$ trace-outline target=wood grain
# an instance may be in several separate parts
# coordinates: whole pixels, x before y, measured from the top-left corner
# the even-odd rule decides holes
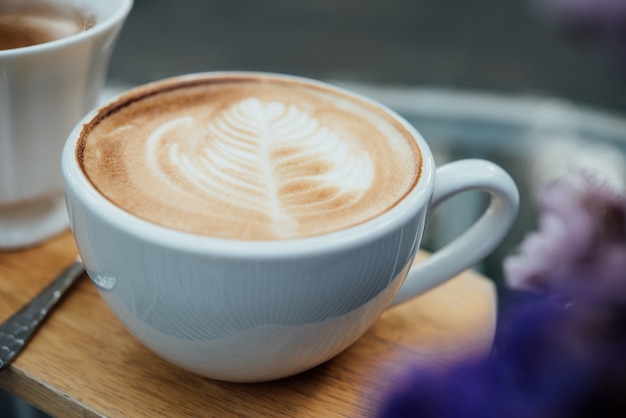
[[[444,369],[463,354],[488,352],[495,328],[495,293],[491,282],[470,270],[447,283],[405,304],[388,310],[358,342],[334,359],[312,370],[293,377],[268,383],[248,384],[223,383],[193,375],[163,361],[130,336],[110,312],[87,277],[81,278],[25,350],[8,369],[0,373],[0,386],[54,416],[65,417],[111,417],[198,416],[205,417],[292,416],[296,417],[373,416],[389,390],[402,381],[402,376],[411,367],[418,365]],[[39,291],[77,255],[71,234],[66,233],[40,246],[26,250],[0,253],[0,320],[4,320]]]

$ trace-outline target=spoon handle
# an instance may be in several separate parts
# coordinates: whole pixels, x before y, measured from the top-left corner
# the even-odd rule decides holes
[[[30,339],[35,333],[40,325],[54,306],[71,286],[85,271],[82,262],[76,261],[59,274],[57,278],[34,298],[11,317],[0,325],[0,371],[9,365],[12,361],[21,351]]]

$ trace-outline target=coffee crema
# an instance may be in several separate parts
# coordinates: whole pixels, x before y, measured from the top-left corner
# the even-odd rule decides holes
[[[68,37],[88,29],[94,25],[94,19],[86,15],[83,11],[66,6],[44,1],[0,0],[0,50],[6,50],[36,45]]]
[[[85,175],[100,193],[120,208],[140,218],[168,228],[214,237],[245,240],[272,240],[313,236],[354,226],[380,215],[396,205],[417,183],[421,170],[421,154],[410,132],[390,115],[370,103],[316,83],[272,76],[246,74],[202,76],[196,78],[168,80],[131,91],[100,111],[82,130],[77,146],[76,157]]]

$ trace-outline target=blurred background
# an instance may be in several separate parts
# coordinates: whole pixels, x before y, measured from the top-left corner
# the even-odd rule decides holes
[[[119,40],[109,67],[109,82],[104,96],[134,85],[180,74],[218,70],[253,70],[279,72],[316,78],[344,86],[383,102],[406,117],[432,145],[438,163],[469,157],[480,157],[496,161],[512,174],[521,189],[522,207],[517,223],[501,247],[477,269],[498,283],[502,280],[501,262],[536,225],[533,199],[537,187],[555,176],[564,175],[571,164],[599,171],[618,187],[625,187],[626,170],[626,0],[479,0],[471,2],[454,0],[137,0]],[[471,193],[449,201],[435,213],[425,235],[424,247],[431,250],[438,248],[472,223],[485,207],[485,196]],[[14,400],[0,396],[1,416],[34,417],[42,414]]]
[[[110,80],[137,83],[179,74],[215,70],[254,70],[284,72],[317,78],[412,86],[440,86],[518,94],[533,94],[562,97],[586,104],[607,107],[620,111],[626,110],[626,73],[619,71],[612,61],[611,53],[587,38],[562,31],[540,11],[537,5],[542,0],[479,0],[471,2],[455,0],[179,0],[135,0],[134,8],[120,37],[110,65]]]

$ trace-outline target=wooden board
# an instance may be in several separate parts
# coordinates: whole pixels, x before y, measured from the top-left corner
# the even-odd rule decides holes
[[[385,312],[369,332],[354,345],[334,359],[312,370],[293,377],[273,382],[253,384],[236,384],[219,382],[197,376],[166,363],[145,348],[126,331],[110,312],[87,277],[82,277],[16,361],[0,374],[0,386],[54,416],[65,417],[246,416],[292,416],[297,417],[372,416],[388,392],[412,366],[421,364],[444,369],[460,356],[472,352],[487,352],[494,334],[496,302],[494,288],[490,281],[475,273],[469,271],[414,300]],[[6,319],[37,293],[77,255],[72,235],[66,233],[40,246],[26,250],[0,253],[0,320]]]

